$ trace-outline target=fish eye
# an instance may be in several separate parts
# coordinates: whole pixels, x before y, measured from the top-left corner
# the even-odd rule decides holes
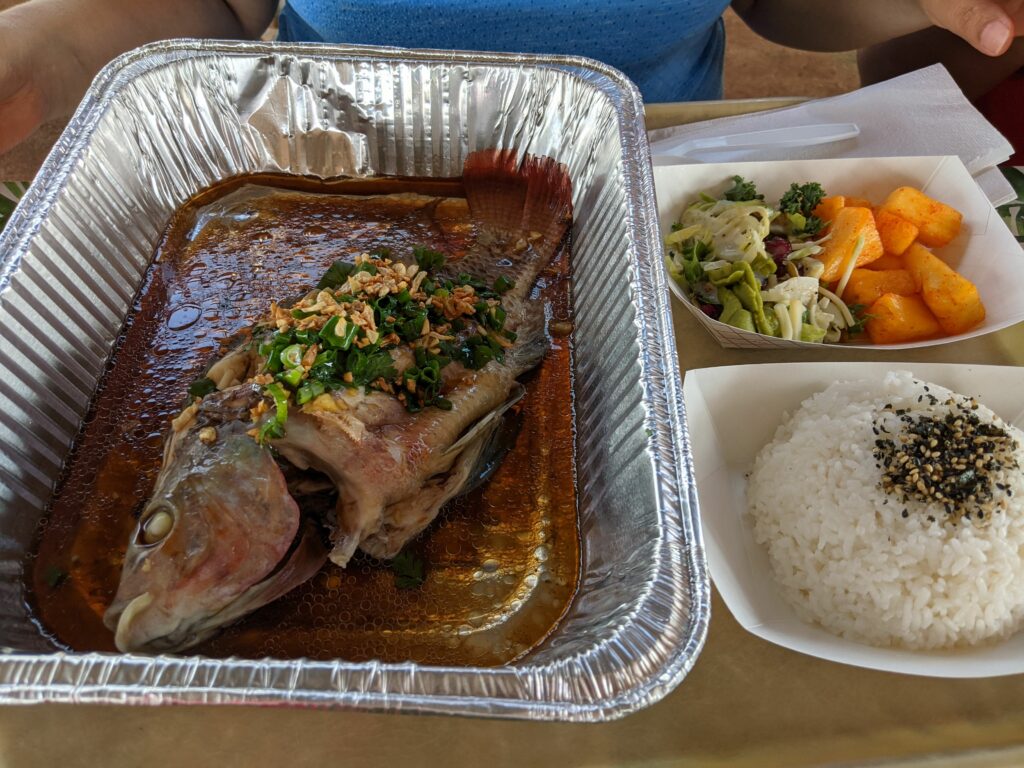
[[[139,544],[146,546],[156,544],[168,535],[174,525],[174,517],[170,512],[164,509],[160,509],[149,516],[140,523]]]

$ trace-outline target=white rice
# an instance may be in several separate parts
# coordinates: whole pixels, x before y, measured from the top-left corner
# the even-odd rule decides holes
[[[774,575],[784,595],[801,618],[847,638],[876,645],[928,649],[964,646],[1007,636],[1019,629],[1024,613],[1024,471],[1006,469],[993,479],[1008,485],[1009,491],[996,490],[994,500],[1005,508],[980,520],[951,517],[919,500],[902,501],[880,489],[881,471],[876,465],[874,421],[883,417],[892,433],[897,431],[899,416],[882,410],[886,405],[943,415],[950,409],[941,404],[953,394],[947,389],[915,380],[908,372],[889,373],[882,381],[838,382],[804,402],[799,410],[781,425],[772,442],[760,451],[748,481],[748,504],[758,542],[767,548]],[[976,412],[982,422],[994,422],[1015,437],[1017,465],[1024,468],[1024,436],[981,405]],[[938,398],[939,405],[929,406],[928,393]]]

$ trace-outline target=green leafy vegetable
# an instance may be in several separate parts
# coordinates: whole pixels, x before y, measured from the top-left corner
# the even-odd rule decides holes
[[[435,271],[443,267],[445,260],[444,254],[430,249],[423,246],[416,246],[413,250],[413,254],[417,264],[421,269],[429,271]]]
[[[44,570],[44,579],[46,583],[51,589],[55,589],[65,582],[68,577],[68,573],[55,565],[51,564]]]
[[[804,322],[801,326],[800,335],[800,341],[816,343],[821,342],[826,334],[826,329],[818,327],[816,325]]]
[[[347,361],[347,369],[352,375],[352,386],[362,386],[370,384],[381,378],[389,380],[394,378],[396,374],[391,356],[388,352],[381,350],[368,353],[361,350],[353,350],[349,355]]]
[[[347,279],[354,271],[356,267],[352,263],[339,260],[334,262],[316,285],[319,290],[339,288],[346,283]]]
[[[800,234],[813,235],[818,233],[825,224],[821,219],[813,215],[814,210],[825,196],[825,191],[818,182],[809,182],[802,185],[792,183],[789,189],[780,200],[779,207],[782,212],[786,213],[794,234]]]
[[[763,200],[764,196],[758,193],[754,182],[748,181],[738,175],[732,176],[733,186],[724,193],[724,199],[736,202],[742,202],[756,200]]]
[[[423,559],[414,552],[406,550],[399,553],[390,563],[390,567],[395,577],[395,585],[402,589],[410,589],[420,587],[425,580],[425,565]]]
[[[706,279],[705,272],[701,263],[704,258],[711,253],[711,245],[695,238],[686,239],[678,248],[672,248],[669,253],[670,273],[675,280],[691,288]]]
[[[749,263],[741,261],[714,270],[709,273],[710,282],[718,288],[718,297],[723,307],[723,314],[718,318],[721,322],[748,330],[753,330],[769,336],[779,336],[778,322],[773,313],[765,313],[760,287],[760,282]],[[736,299],[740,307],[750,315],[749,323],[744,314],[740,313],[732,299]],[[735,318],[736,322],[729,322]]]
[[[3,188],[0,192],[0,230],[4,227],[15,209],[18,202],[27,190],[28,182],[12,182],[8,181],[3,183]]]
[[[853,325],[849,326],[847,330],[852,335],[863,333],[865,330],[865,325],[873,316],[867,313],[868,305],[860,304],[848,305],[848,308],[855,321]]]
[[[215,382],[207,377],[202,377],[194,381],[188,388],[188,394],[190,398],[202,398],[216,390]]]
[[[494,291],[499,294],[503,294],[515,286],[515,282],[504,275],[500,275],[494,282]]]

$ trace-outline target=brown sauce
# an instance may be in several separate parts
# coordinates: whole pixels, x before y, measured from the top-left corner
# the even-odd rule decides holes
[[[275,174],[232,179],[190,200],[171,221],[133,307],[111,363],[76,442],[26,568],[30,606],[46,634],[58,645],[77,651],[114,651],[113,636],[101,621],[118,585],[125,546],[160,468],[163,440],[170,418],[179,411],[188,385],[228,346],[228,340],[265,313],[270,301],[298,296],[313,284],[334,260],[384,246],[402,254],[420,243],[457,257],[475,237],[458,180],[393,179],[323,182]],[[404,661],[439,664],[499,665],[524,655],[548,636],[569,606],[579,578],[580,548],[575,499],[569,341],[555,337],[543,365],[527,375],[523,425],[514,448],[485,486],[452,502],[410,547],[424,561],[426,578],[418,588],[400,588],[389,566],[358,554],[345,570],[328,563],[315,577],[273,603],[258,610],[187,653],[215,656]],[[247,202],[247,215],[218,217],[197,228],[197,211],[248,183],[323,194],[279,194]],[[569,319],[569,247],[564,248],[538,283],[553,319]]]

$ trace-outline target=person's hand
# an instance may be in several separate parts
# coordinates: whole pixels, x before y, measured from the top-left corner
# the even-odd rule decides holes
[[[268,25],[278,4],[274,0],[77,0],[34,0],[16,5],[0,13],[0,153],[6,152],[33,132],[45,120],[70,114],[102,66],[123,52],[155,40],[178,37],[212,37],[233,38],[258,37]]]
[[[1024,34],[1024,0],[919,0],[922,9],[935,26],[949,30],[965,40],[978,50],[990,56],[999,56],[1006,52],[1015,37]]]
[[[36,45],[33,34],[24,29],[18,30],[0,18],[0,154],[7,151],[27,137],[45,120],[55,114],[54,93],[58,84],[53,80],[60,77],[51,63],[54,57],[60,56],[59,51],[54,50],[53,41],[43,47]]]

